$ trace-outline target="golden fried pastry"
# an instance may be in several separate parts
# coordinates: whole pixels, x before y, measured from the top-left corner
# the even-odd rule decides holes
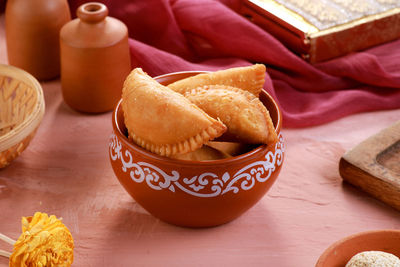
[[[220,121],[212,118],[182,95],[160,84],[144,72],[141,68],[136,68],[129,74],[124,83],[122,95],[122,107],[124,114],[125,124],[128,130],[129,138],[133,140],[138,145],[152,152],[163,156],[167,156],[185,153],[196,150],[208,141],[222,135],[226,130],[226,126]]]
[[[207,142],[207,146],[211,147],[221,152],[230,156],[235,156],[246,153],[250,151],[256,147],[255,145],[246,144],[242,143],[234,142],[211,141]]]
[[[171,158],[179,159],[183,160],[200,161],[205,161],[223,159],[231,157],[229,154],[223,152],[209,146],[205,145],[200,148],[194,151],[184,154],[179,154],[171,156]]]
[[[259,99],[249,92],[233,87],[221,85],[211,85],[197,88],[185,93],[184,96],[212,117],[220,119],[228,128],[227,132],[222,137],[223,140],[253,144],[265,143],[266,144],[275,142],[277,139],[277,135],[268,111]]]
[[[200,74],[187,78],[177,81],[168,85],[168,87],[177,92],[183,94],[186,92],[201,86],[210,85],[214,85],[218,84],[231,86],[239,88],[248,91],[257,96],[258,96],[263,86],[265,81],[266,69],[263,64],[256,64],[251,66],[245,67],[240,67]]]

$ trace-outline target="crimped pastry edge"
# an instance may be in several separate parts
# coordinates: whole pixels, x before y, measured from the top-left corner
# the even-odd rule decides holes
[[[159,155],[168,157],[172,155],[188,153],[193,151],[199,148],[207,142],[216,138],[223,134],[227,128],[220,120],[214,120],[214,118],[212,122],[210,119],[211,125],[203,130],[198,134],[180,142],[171,144],[155,144],[148,141],[138,136],[134,133],[132,131],[128,131],[128,136],[134,143],[151,152]]]
[[[252,79],[258,81],[252,85],[251,84],[251,88],[241,89],[253,94],[258,97],[262,89],[265,82],[266,68],[264,64],[257,64],[259,63],[248,66],[238,67],[235,68],[225,69],[213,72],[206,73],[200,73],[194,76],[191,76],[181,80],[176,81],[166,86],[167,87],[181,94],[185,94],[188,91],[195,88],[191,88],[188,90],[179,86],[175,86],[178,84],[179,85],[185,81],[195,80],[197,76],[208,75],[206,74],[212,75],[216,75],[216,73],[231,70],[229,71],[236,70],[240,68],[245,68],[247,72],[253,69],[254,79]],[[212,83],[206,85],[216,85],[220,84],[235,87],[231,85],[216,82]],[[240,74],[243,75],[243,73]]]
[[[202,91],[222,89],[232,91],[241,94],[254,105],[261,111],[264,116],[264,118],[268,121],[267,125],[268,131],[267,139],[264,141],[266,144],[276,142],[278,138],[270,116],[268,109],[264,105],[259,99],[258,97],[248,91],[236,87],[225,85],[219,84],[217,85],[207,85],[198,87],[190,90],[185,93],[184,96],[187,97],[190,95],[194,96]],[[254,102],[255,98],[258,101]]]

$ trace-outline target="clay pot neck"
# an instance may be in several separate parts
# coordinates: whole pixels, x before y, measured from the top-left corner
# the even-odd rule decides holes
[[[100,22],[106,18],[108,14],[108,10],[106,6],[104,4],[96,2],[88,2],[88,3],[81,5],[77,10],[77,14],[78,18],[87,23],[96,23]]]

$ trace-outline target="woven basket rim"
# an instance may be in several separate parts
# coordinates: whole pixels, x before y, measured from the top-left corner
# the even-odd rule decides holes
[[[45,109],[45,105],[43,91],[41,86],[37,79],[27,72],[19,68],[10,65],[0,64],[0,75],[2,75],[13,78],[25,83],[33,88],[36,93],[37,101],[34,108],[30,114],[25,118],[23,122],[19,124],[13,129],[5,134],[0,136],[0,152],[4,151],[22,141],[38,127],[43,117]]]

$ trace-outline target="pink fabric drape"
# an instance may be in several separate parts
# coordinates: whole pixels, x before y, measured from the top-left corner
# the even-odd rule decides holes
[[[258,63],[265,63],[268,73],[264,88],[277,99],[283,113],[285,127],[303,127],[325,123],[358,112],[400,108],[400,40],[315,65],[310,65],[288,50],[271,35],[238,14],[235,10],[240,4],[240,0],[145,0],[108,0],[102,2],[108,6],[110,15],[121,20],[128,26],[130,39],[130,48],[133,67],[140,67],[153,76],[175,71],[192,70],[215,70]],[[69,0],[72,14],[80,4],[89,1]]]

